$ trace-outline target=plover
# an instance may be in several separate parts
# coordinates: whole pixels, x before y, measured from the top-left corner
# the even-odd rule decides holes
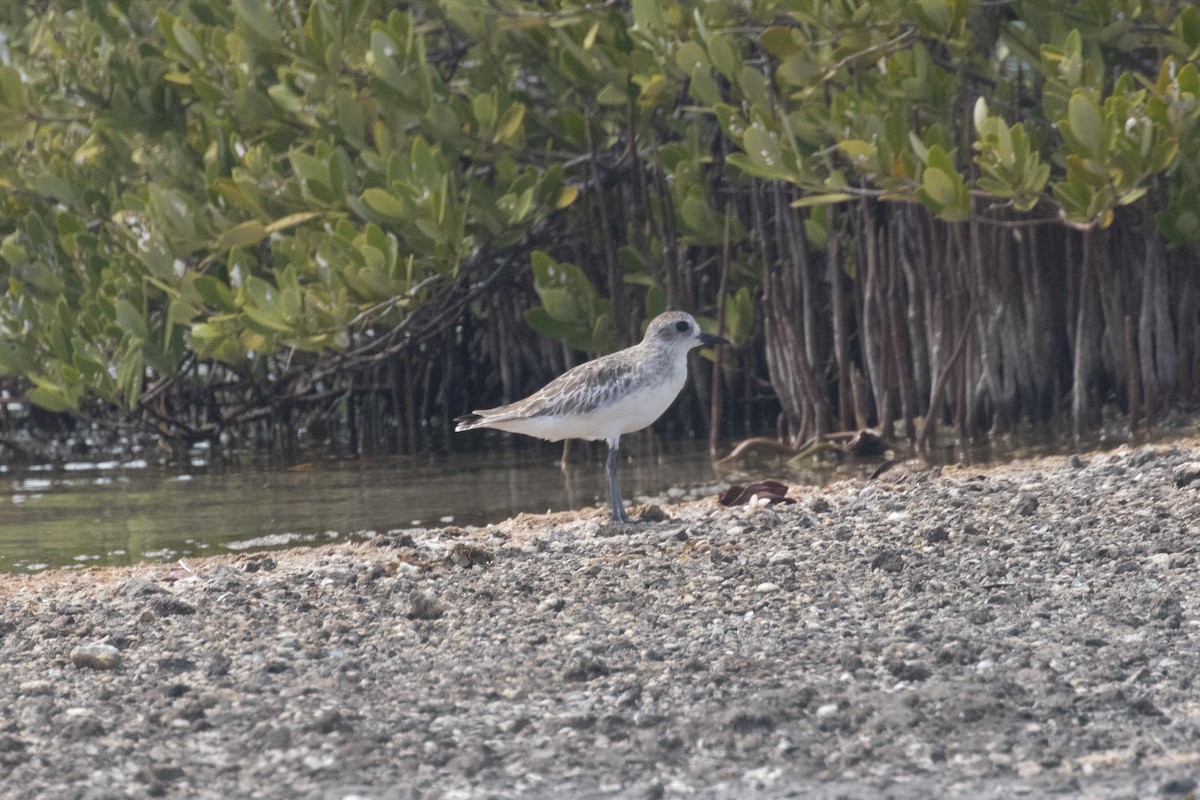
[[[692,316],[683,312],[665,312],[652,320],[641,343],[574,367],[523,400],[492,409],[480,410],[456,419],[458,432],[487,427],[555,441],[570,438],[607,441],[609,447],[606,468],[613,521],[631,522],[622,502],[617,479],[616,456],[621,435],[650,426],[671,404],[686,384],[688,351],[699,346],[729,345],[725,338],[702,332]]]

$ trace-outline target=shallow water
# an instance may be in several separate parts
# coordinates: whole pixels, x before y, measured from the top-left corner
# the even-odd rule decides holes
[[[144,458],[18,467],[0,464],[0,572],[31,572],[54,567],[124,564],[360,538],[402,529],[452,524],[481,525],[518,514],[607,505],[603,444],[574,442],[566,474],[559,467],[562,445],[496,435],[483,440],[484,452],[286,463],[222,456],[199,447],[186,465],[162,466]],[[884,458],[837,463],[818,458],[788,465],[774,455],[750,456],[733,467],[714,465],[701,441],[664,442],[644,435],[622,441],[621,484],[626,503],[713,495],[730,484],[769,477],[808,486],[848,475],[868,476]],[[1100,436],[1081,447],[1051,428],[1023,430],[1002,439],[968,447],[946,446],[934,453],[937,462],[978,465],[1085,449],[1104,449],[1128,441],[1117,435]],[[1196,431],[1190,423],[1165,434],[1168,439]]]
[[[568,473],[560,471],[561,445],[534,443],[514,447],[498,437],[488,442],[494,449],[481,453],[314,462],[288,465],[217,464],[201,450],[189,466],[163,467],[139,460],[0,468],[0,572],[28,572],[53,567],[128,563],[364,537],[397,529],[448,524],[478,525],[520,514],[607,504],[603,467],[605,447],[573,444]],[[624,448],[620,474],[625,501],[687,487],[715,484],[714,469],[701,442],[659,444],[651,454],[645,441],[634,441]]]

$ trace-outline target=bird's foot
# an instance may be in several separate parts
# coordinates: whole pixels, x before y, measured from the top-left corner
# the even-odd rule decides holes
[[[639,521],[629,516],[627,512],[622,508],[619,512],[614,510],[611,517],[611,522],[618,524],[635,524]]]

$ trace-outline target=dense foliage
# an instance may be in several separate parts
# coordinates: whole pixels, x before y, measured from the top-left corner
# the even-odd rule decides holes
[[[467,407],[518,396],[569,363],[572,351],[603,352],[636,339],[643,319],[665,307],[687,308],[746,347],[694,388],[679,417],[747,427],[778,408],[793,440],[847,426],[948,415],[964,434],[1054,412],[1070,396],[1078,426],[1088,425],[1098,403],[1116,399],[1132,413],[1194,398],[1200,346],[1196,244],[1200,239],[1200,14],[1190,2],[893,0],[580,3],[215,0],[96,0],[0,10],[0,291],[0,371],[27,400],[48,411],[137,420],[188,440],[254,423],[310,428],[333,419],[357,438],[415,449]],[[779,402],[759,399],[765,377]]]

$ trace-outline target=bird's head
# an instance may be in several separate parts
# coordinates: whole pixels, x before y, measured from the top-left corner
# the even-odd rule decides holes
[[[714,334],[702,332],[696,320],[689,313],[674,311],[661,314],[654,318],[649,325],[643,341],[659,347],[679,348],[685,351],[701,346],[708,347],[731,344],[728,340]]]

